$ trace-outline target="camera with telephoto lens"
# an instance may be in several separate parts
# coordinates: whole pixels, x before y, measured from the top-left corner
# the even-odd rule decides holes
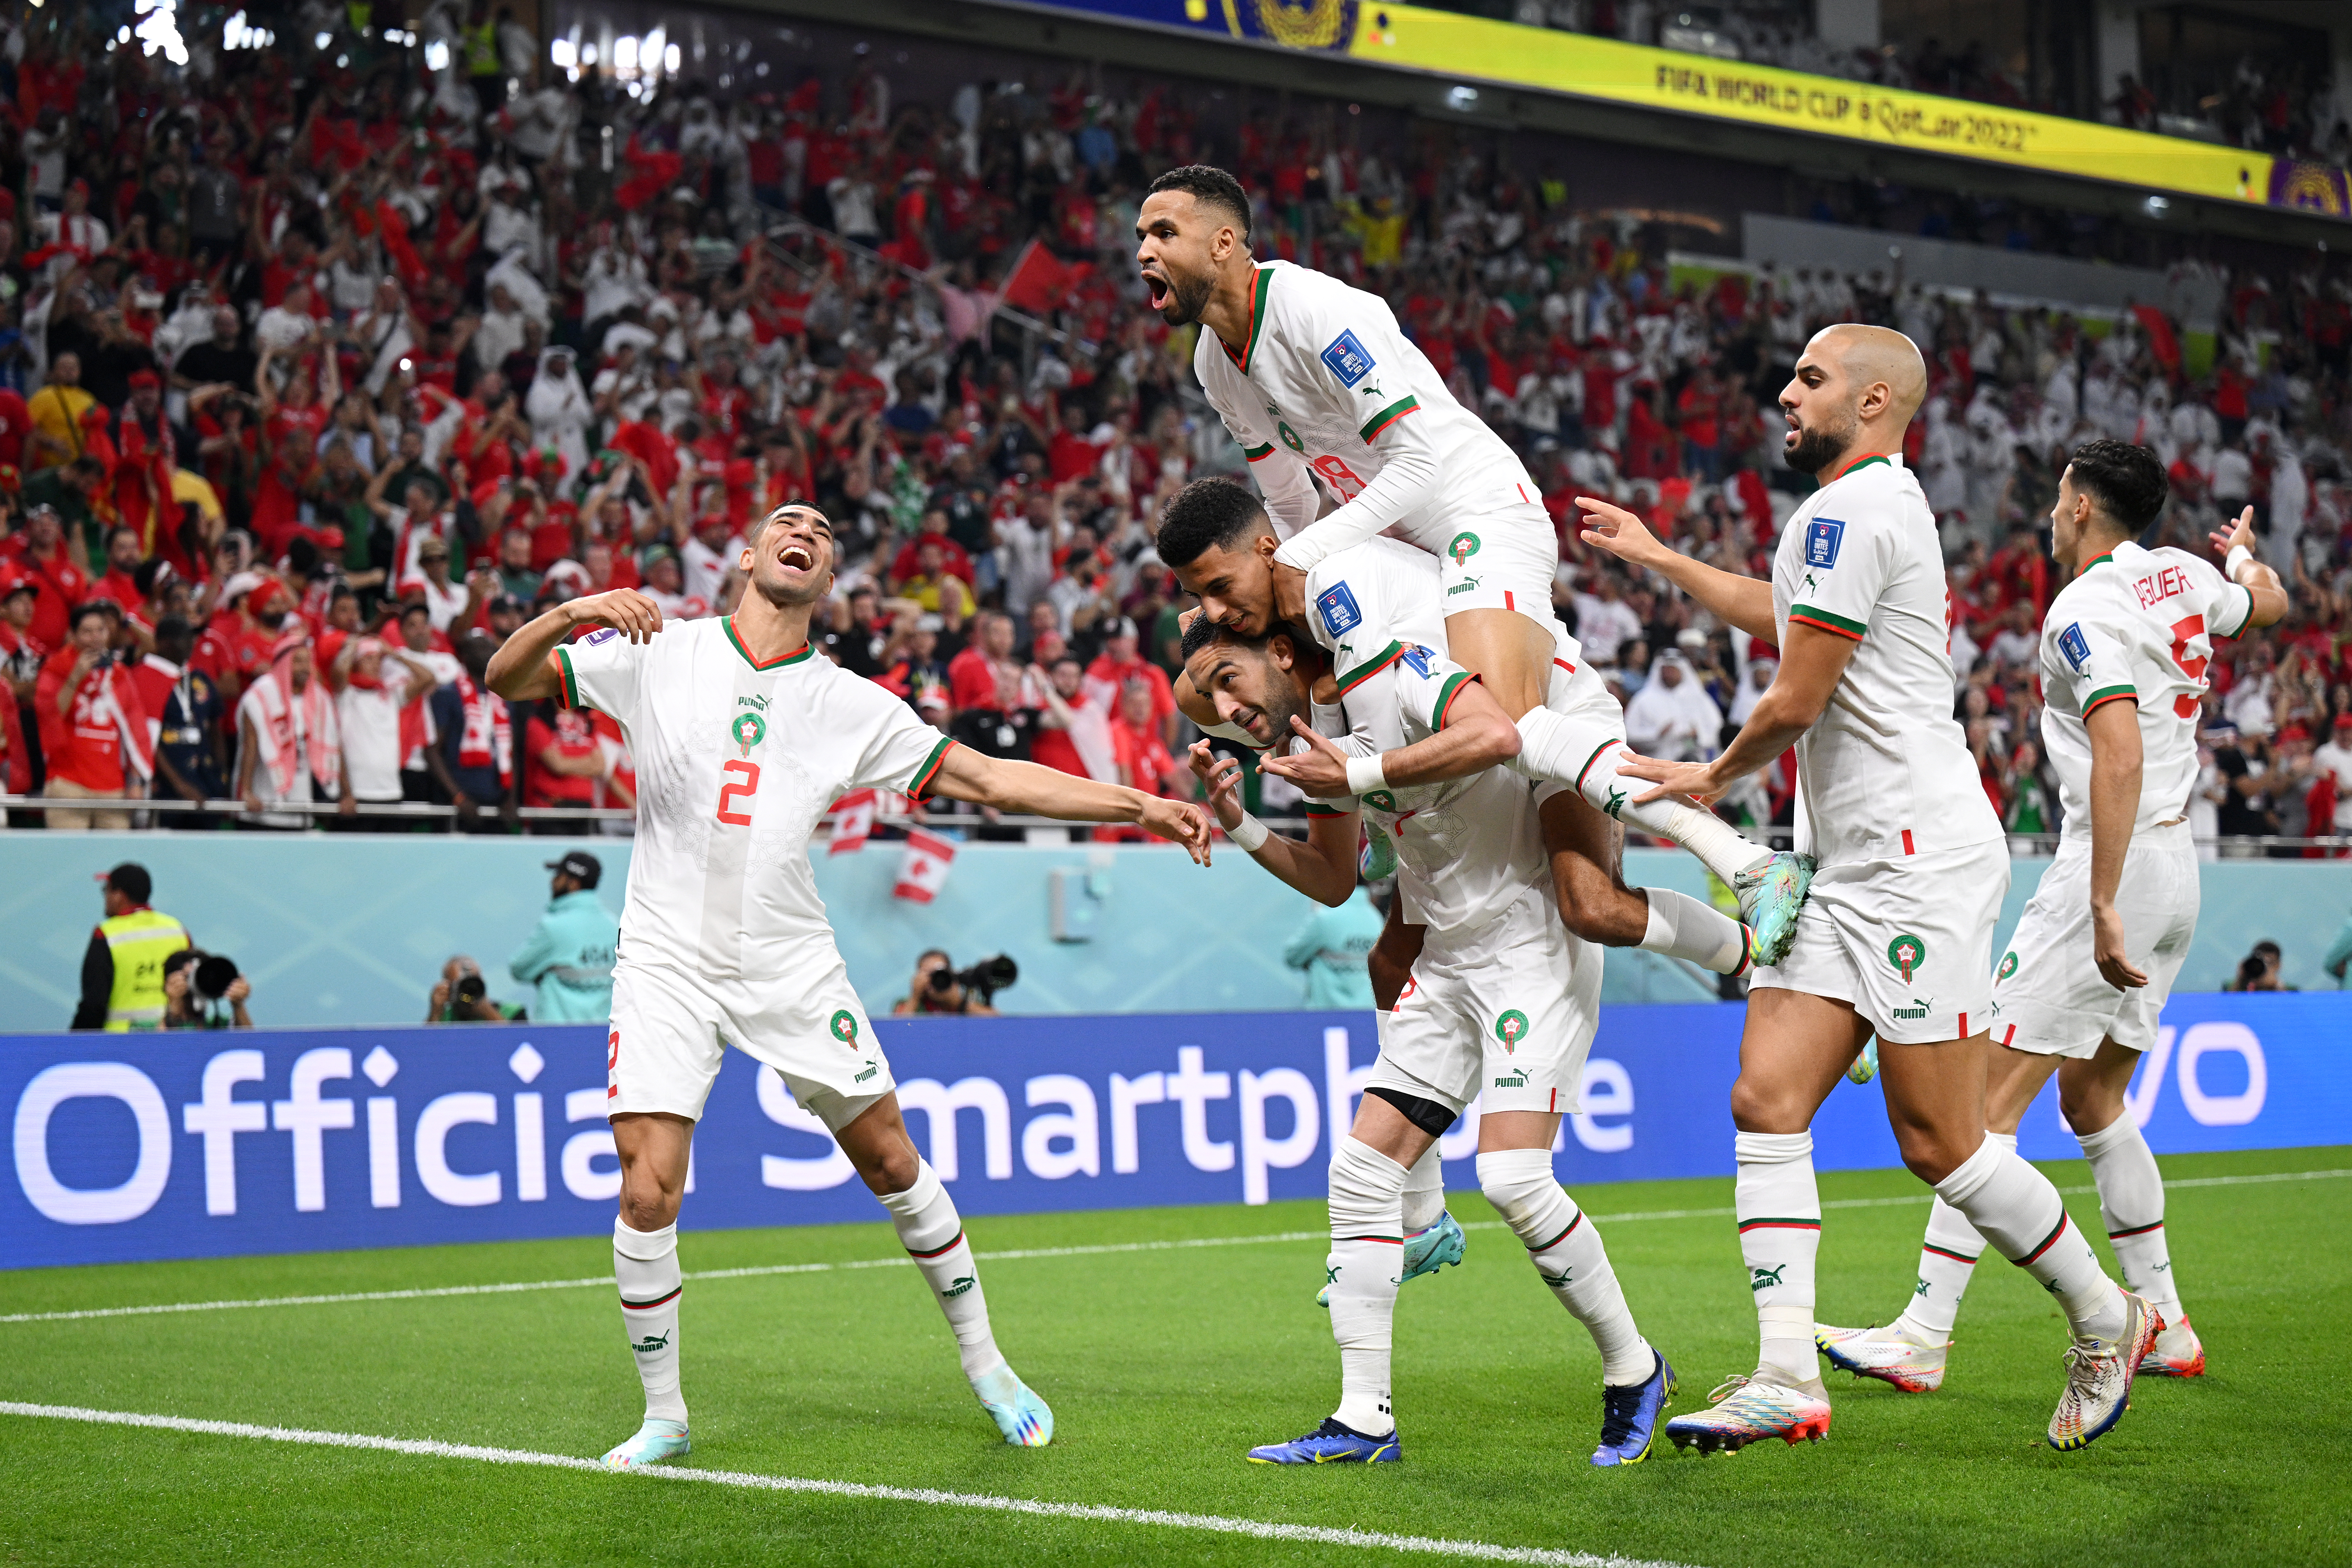
[[[468,973],[459,979],[453,989],[452,997],[455,1003],[469,1006],[479,1004],[486,996],[486,981],[478,973]]]
[[[234,961],[226,955],[206,953],[198,957],[193,965],[189,991],[191,999],[209,1004],[224,1000],[227,990],[239,977],[239,971]]]
[[[990,1004],[995,992],[1014,985],[1018,978],[1018,966],[1009,956],[999,953],[981,960],[962,970],[951,970],[944,965],[930,972],[928,980],[929,990],[941,995],[959,985],[985,1005]]]

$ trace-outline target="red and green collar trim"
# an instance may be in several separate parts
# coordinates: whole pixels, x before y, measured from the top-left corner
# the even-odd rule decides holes
[[[722,622],[729,641],[742,658],[757,671],[769,671],[807,661],[814,654],[814,643],[804,643],[801,648],[764,662],[754,658],[746,647],[736,631],[733,616],[730,616]]]
[[[1850,463],[1832,476],[1831,483],[1843,478],[1858,469],[1874,464],[1894,467],[1890,455],[1874,454],[1862,457]]]
[[[2100,564],[2112,563],[2114,553],[2112,549],[2086,562],[2078,569],[2078,574]]]
[[[1241,373],[1247,374],[1262,332],[1270,289],[1272,268],[1259,267],[1254,269],[1250,291],[1250,326],[1248,339],[1238,354],[1219,337],[1219,345]]]

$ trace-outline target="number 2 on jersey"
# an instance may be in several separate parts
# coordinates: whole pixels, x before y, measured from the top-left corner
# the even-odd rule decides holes
[[[2207,685],[2205,675],[2210,660],[2208,654],[2189,656],[2188,650],[2190,641],[2204,639],[2206,628],[2202,616],[2192,616],[2177,622],[2169,628],[2173,638],[2170,647],[2170,655],[2184,675],[2201,688]],[[2194,718],[2199,709],[2200,700],[2192,694],[2177,697],[2174,706],[2175,716],[2183,719]]]
[[[721,773],[734,780],[723,784],[719,798],[717,818],[722,824],[745,826],[752,825],[749,809],[734,810],[730,808],[734,797],[754,795],[759,788],[761,771],[758,764],[746,760],[733,759],[724,763]]]

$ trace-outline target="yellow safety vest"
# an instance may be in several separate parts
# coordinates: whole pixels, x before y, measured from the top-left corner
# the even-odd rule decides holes
[[[177,920],[148,908],[101,921],[98,929],[109,945],[114,972],[104,1028],[110,1033],[160,1028],[166,1008],[163,965],[170,954],[192,945],[188,933]]]
[[[473,77],[486,77],[502,74],[504,67],[499,48],[495,20],[484,22],[478,26],[466,30],[464,37],[468,74]]]

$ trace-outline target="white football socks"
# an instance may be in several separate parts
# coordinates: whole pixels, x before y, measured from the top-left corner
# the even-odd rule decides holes
[[[1671,798],[1636,805],[1636,798],[1655,785],[1616,771],[1627,750],[1622,735],[1591,720],[1573,720],[1540,705],[1518,718],[1522,751],[1510,765],[1528,777],[1562,784],[1577,790],[1593,807],[1656,837],[1675,841],[1699,858],[1727,886],[1738,872],[1771,858],[1771,851],[1747,839],[1712,813]]]
[[[1915,1295],[1892,1328],[1914,1342],[1927,1349],[1948,1344],[1962,1299],[1986,1242],[1962,1214],[1939,1196],[1934,1202],[1921,1248]],[[1988,1140],[2000,1135],[1987,1133]]]
[[[1741,1131],[1736,1134],[1735,1216],[1759,1322],[1759,1368],[1800,1387],[1819,1381],[1814,1331],[1817,1257],[1822,1227],[1810,1133],[1775,1134]]]
[[[1409,1170],[1402,1196],[1402,1232],[1408,1238],[1419,1236],[1445,1213],[1445,1201],[1443,1184],[1443,1163],[1437,1142],[1433,1141]]]
[[[1402,1272],[1402,1196],[1407,1175],[1405,1168],[1351,1136],[1342,1140],[1330,1163],[1328,1205],[1331,1242],[1327,1266],[1330,1321],[1341,1360],[1342,1396],[1333,1418],[1366,1436],[1385,1436],[1396,1429],[1391,1402],[1393,1316]]]
[[[2160,1172],[2134,1117],[2127,1109],[2106,1128],[2077,1138],[2094,1175],[2111,1246],[2128,1288],[2154,1304],[2169,1324],[2184,1315],[2171,1266],[2164,1225],[2165,1195]]]
[[[637,1232],[616,1216],[614,1236],[614,1270],[625,1328],[646,1394],[646,1418],[688,1423],[688,1413],[680,1387],[678,1332],[683,1279],[676,1253],[677,1233],[675,1223],[653,1232]]]
[[[2127,1313],[2119,1290],[2102,1270],[2087,1239],[2072,1222],[2053,1183],[2002,1142],[1988,1135],[1976,1152],[1936,1186],[1936,1193],[1961,1213],[1987,1241],[2028,1272],[2057,1299],[2076,1335],[2112,1342],[2122,1334]]]
[[[1526,1149],[1478,1153],[1477,1168],[1484,1193],[1526,1247],[1536,1271],[1568,1311],[1587,1328],[1601,1355],[1604,1383],[1618,1385],[1645,1383],[1656,1368],[1653,1350],[1638,1331],[1596,1227],[1558,1184],[1549,1150]]]
[[[1685,959],[1715,973],[1738,975],[1748,966],[1750,952],[1745,926],[1701,900],[1672,889],[1645,887],[1641,891],[1648,905],[1647,927],[1639,945],[1643,950]]]
[[[954,1204],[928,1161],[920,1161],[915,1184],[902,1193],[877,1194],[892,1220],[902,1246],[908,1251],[932,1291],[958,1342],[961,1364],[968,1378],[987,1396],[982,1382],[1005,1363],[994,1342],[973,1257]]]

